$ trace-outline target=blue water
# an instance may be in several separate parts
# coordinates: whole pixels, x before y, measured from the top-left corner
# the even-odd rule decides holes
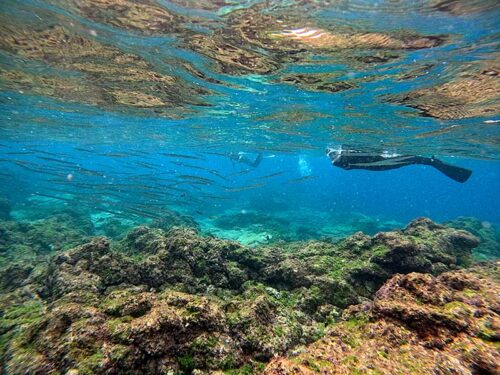
[[[264,39],[238,45],[231,17],[255,10],[250,3],[198,6],[192,3],[162,1],[154,5],[186,18],[171,30],[146,26],[137,30],[108,16],[98,20],[72,3],[54,1],[3,2],[1,8],[3,21],[0,66],[2,91],[0,95],[0,195],[8,199],[12,217],[22,221],[38,218],[51,206],[82,210],[94,217],[100,214],[140,223],[152,221],[170,210],[192,216],[208,234],[217,231],[217,218],[235,214],[233,230],[239,230],[238,214],[276,217],[320,237],[329,232],[323,228],[352,222],[346,232],[355,232],[358,217],[368,217],[389,227],[399,227],[421,215],[442,222],[466,215],[495,224],[500,222],[498,96],[480,101],[481,91],[472,93],[470,114],[453,118],[429,116],[411,106],[389,100],[391,96],[446,84],[467,77],[498,57],[498,8],[485,1],[484,7],[461,12],[438,11],[425,2],[402,2],[393,3],[347,2],[342,5],[269,2],[266,12],[323,33],[385,33],[396,38],[409,34],[447,36],[441,45],[419,49],[386,49],[398,57],[365,66],[355,61],[357,54],[378,55],[384,48],[315,49],[304,40],[302,56],[289,48],[277,53]],[[456,183],[429,166],[412,166],[385,172],[336,169],[325,154],[325,147],[345,145],[413,155],[431,156],[474,171],[467,183]],[[108,73],[118,63],[58,46],[55,51],[30,33],[55,26],[105,47],[98,53],[114,50],[135,56],[134,69],[176,77],[176,84],[153,83],[141,86],[147,74],[132,82],[125,78],[133,73],[124,69]],[[193,35],[224,40],[264,58],[275,55],[278,67],[269,72],[225,66],[217,57],[196,49],[190,42]],[[352,88],[332,93],[302,84],[288,84],[280,81],[287,75],[329,73],[328,82],[344,81],[353,84]],[[153,94],[165,91],[171,103],[140,105],[141,93]],[[229,154],[242,152],[252,158],[262,153],[263,161],[255,168],[230,159]],[[7,42],[15,28],[29,49]],[[423,72],[402,81],[401,76],[424,66]],[[263,23],[262,32],[280,32]],[[475,106],[487,106],[486,111],[475,113]],[[123,93],[133,97],[119,102]],[[5,72],[22,72],[14,78]],[[48,78],[66,80],[64,85]]]

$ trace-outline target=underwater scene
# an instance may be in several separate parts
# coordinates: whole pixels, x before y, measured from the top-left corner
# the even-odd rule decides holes
[[[500,1],[489,0],[1,0],[0,11],[0,375],[169,374],[283,375],[342,374],[500,374]]]

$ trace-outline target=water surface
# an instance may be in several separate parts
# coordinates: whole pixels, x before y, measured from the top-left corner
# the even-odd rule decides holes
[[[420,215],[444,222],[465,215],[491,223],[499,222],[498,22],[499,10],[495,1],[255,1],[230,2],[101,0],[97,1],[7,1],[2,2],[0,29],[0,164],[0,193],[9,201],[14,219],[31,221],[60,208],[81,210],[92,216],[96,226],[115,218],[131,225],[150,222],[173,211],[193,217],[205,232],[249,243],[328,236],[338,237],[360,230],[371,232],[400,226]],[[348,171],[332,167],[324,148],[342,146],[432,157],[473,170],[472,177],[464,185],[454,182],[430,167],[412,166],[388,172]],[[252,160],[262,155],[262,162],[256,167],[234,160],[238,153]]]

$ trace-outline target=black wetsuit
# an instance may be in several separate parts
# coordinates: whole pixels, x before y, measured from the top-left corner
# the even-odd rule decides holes
[[[328,149],[327,154],[330,158],[334,166],[347,170],[356,169],[362,169],[374,171],[381,171],[395,169],[416,164],[432,166],[447,176],[458,182],[465,182],[470,176],[472,172],[466,169],[447,164],[433,157],[431,158],[419,156],[390,154],[386,153],[378,153],[347,149],[342,149],[337,151]]]

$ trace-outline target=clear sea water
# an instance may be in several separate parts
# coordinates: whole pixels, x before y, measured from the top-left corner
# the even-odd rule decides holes
[[[212,2],[151,0],[142,2],[116,1],[3,0],[1,5],[0,82],[0,196],[8,200],[14,220],[35,220],[67,207],[91,215],[97,232],[107,220],[118,219],[129,227],[157,219],[172,211],[194,218],[202,232],[254,244],[281,239],[341,237],[359,230],[370,232],[402,227],[415,217],[426,216],[441,223],[466,215],[496,226],[500,222],[498,64],[499,7],[496,1],[228,1]],[[430,166],[414,165],[388,171],[346,170],[332,166],[324,149],[343,145],[363,150],[433,157],[474,171],[467,183],[454,182]],[[412,48],[409,43],[431,36],[442,38],[438,44]],[[393,98],[427,92],[419,99],[404,102]],[[260,155],[263,160],[256,166],[248,165]],[[480,82],[481,73],[489,80],[483,88]],[[234,159],[234,155],[243,155],[248,164]],[[387,37],[395,40],[396,48],[387,42]]]

